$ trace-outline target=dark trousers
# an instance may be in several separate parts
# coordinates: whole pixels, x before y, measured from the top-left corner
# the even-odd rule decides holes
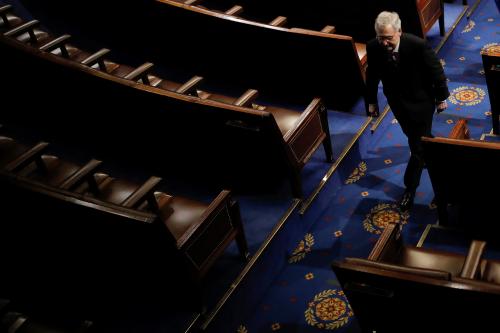
[[[404,181],[407,191],[411,191],[415,192],[419,185],[421,176],[424,166],[423,148],[421,140],[421,136],[431,136],[432,120],[432,115],[427,119],[420,121],[411,120],[405,117],[397,117],[398,122],[399,122],[404,133],[407,136],[411,154],[404,176]]]

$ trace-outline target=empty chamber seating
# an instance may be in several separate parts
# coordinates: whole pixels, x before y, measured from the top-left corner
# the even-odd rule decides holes
[[[448,280],[454,277],[465,276],[476,270],[486,242],[476,240],[471,243],[468,255],[464,255],[456,253],[411,246],[403,244],[398,230],[401,225],[394,224],[390,224],[386,229],[380,239],[376,244],[367,259],[353,258],[346,258],[347,262],[352,262],[394,271],[443,279]]]
[[[360,41],[366,41],[373,38],[373,20],[383,10],[397,11],[401,16],[405,31],[423,37],[439,18],[440,32],[444,36],[444,12],[442,2],[438,0],[382,0],[375,3],[365,0],[359,0],[347,2],[316,1],[300,2],[292,2],[284,0],[277,0],[270,3],[266,1],[252,0],[216,0],[188,1],[178,0],[158,0],[163,2],[176,3],[204,8],[208,8],[214,12],[227,13],[228,9],[237,4],[244,9],[236,15],[246,17],[253,17],[257,21],[261,22],[274,15],[286,15],[290,22],[291,26],[312,29],[319,29],[326,24],[334,25],[338,33],[353,36]]]
[[[394,332],[411,323],[411,332],[425,330],[432,321],[433,327],[453,329],[461,332],[465,327],[483,330],[492,324],[496,307],[500,304],[500,288],[473,280],[478,274],[482,257],[486,242],[475,240],[471,242],[467,255],[458,254],[451,251],[439,251],[423,248],[416,248],[403,244],[399,225],[389,223],[372,250],[368,258],[348,258],[336,261],[331,265],[363,330],[370,331]],[[473,321],[461,320],[469,316],[478,319]],[[425,320],[422,320],[421,309],[425,309]],[[391,314],[391,321],[386,316],[387,312]]]
[[[152,177],[142,184],[115,178],[97,170],[101,168],[101,161],[93,160],[81,166],[38,151],[25,158],[13,169],[0,168],[0,197],[4,214],[15,216],[1,226],[1,250],[5,264],[11,273],[7,278],[9,288],[0,285],[0,293],[24,302],[40,305],[48,299],[52,306],[60,309],[66,303],[68,309],[94,315],[99,311],[108,311],[116,305],[155,300],[153,304],[173,304],[181,294],[191,299],[191,306],[199,305],[202,300],[201,280],[230,242],[236,239],[242,257],[248,259],[248,254],[237,202],[231,199],[229,191],[223,191],[209,203],[171,195],[158,190],[160,178]],[[114,281],[118,278],[130,286],[123,295]],[[28,272],[44,269],[44,276],[28,274]],[[28,249],[38,248],[35,254]]]
[[[18,167],[15,169],[20,169],[17,174],[28,179],[44,183],[56,187],[64,189],[70,189],[90,176],[100,165],[101,161],[93,159],[88,162],[84,165],[79,165],[73,162],[62,160],[58,157],[53,155],[43,155],[39,154],[25,161],[25,168]]]
[[[25,160],[29,156],[40,151],[44,150],[47,144],[42,142],[35,147],[31,148],[17,142],[13,139],[9,137],[4,136],[0,136],[0,168],[6,168],[11,170],[17,167],[21,160]]]
[[[173,168],[184,169],[203,160],[208,161],[201,170],[209,169],[211,177],[218,174],[226,184],[233,185],[247,176],[241,169],[247,168],[252,172],[285,174],[290,178],[294,196],[302,197],[300,170],[320,145],[324,146],[327,162],[333,162],[333,156],[326,110],[321,99],[315,97],[302,112],[280,107],[264,105],[257,101],[258,91],[250,88],[239,96],[233,97],[207,91],[201,87],[203,77],[195,76],[183,83],[179,83],[161,78],[152,72],[153,64],[148,62],[135,68],[108,60],[109,49],[102,49],[94,53],[88,53],[70,44],[68,34],[59,37],[45,36],[43,42],[35,35],[36,42],[26,43],[15,38],[20,32],[10,30],[0,39],[4,44],[2,49],[10,59],[9,66],[4,68],[7,75],[16,80],[16,71],[22,69],[33,85],[50,86],[52,90],[57,90],[62,101],[40,113],[31,112],[29,107],[21,118],[18,114],[5,113],[5,118],[21,126],[34,127],[50,136],[66,141],[76,141],[87,148],[127,160],[127,155],[135,156],[132,162],[141,161],[140,165],[149,169],[162,170]],[[56,125],[49,120],[63,109],[64,101],[71,102],[74,114],[86,114],[76,122],[62,120],[63,125]],[[120,111],[133,105],[141,105],[140,118]],[[151,143],[173,143],[164,154],[158,152]],[[43,89],[29,90],[33,100],[46,95]],[[32,26],[22,24],[26,37],[35,32]],[[173,163],[164,156],[168,152],[172,156],[180,156]],[[260,167],[259,159],[268,161],[265,168]],[[97,108],[94,100],[99,100],[101,104]],[[88,131],[92,131],[92,136],[87,138]]]
[[[332,28],[322,26],[315,31],[306,29],[281,27],[285,19],[278,17],[270,17],[268,27],[257,23],[251,24],[235,22],[225,18],[239,13],[239,5],[227,9],[222,19],[216,16],[196,18],[200,11],[189,11],[182,6],[170,6],[152,1],[126,4],[116,1],[110,1],[105,4],[94,2],[100,11],[79,8],[78,14],[93,20],[72,19],[73,8],[68,8],[66,4],[44,4],[43,9],[51,17],[65,19],[76,27],[71,34],[90,34],[85,39],[101,40],[103,44],[119,53],[126,54],[128,58],[147,59],[166,68],[175,63],[174,71],[184,67],[194,74],[222,82],[241,89],[255,88],[273,97],[279,96],[285,101],[303,104],[315,96],[321,97],[327,105],[340,105],[337,109],[348,110],[361,95],[364,88],[362,66],[365,61],[363,47],[353,41],[351,37],[331,34]],[[133,17],[135,25],[128,25],[123,22],[122,17]],[[203,31],[203,37],[193,42],[193,36],[201,36],[199,31]],[[169,52],[164,46],[166,42],[169,46]]]

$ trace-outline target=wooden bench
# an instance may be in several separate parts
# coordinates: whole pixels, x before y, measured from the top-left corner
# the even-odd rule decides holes
[[[470,278],[475,274],[486,243],[478,240],[472,242],[467,255],[462,255],[451,252],[411,247],[403,243],[399,225],[389,224],[378,240],[368,258],[347,258],[333,262],[332,267],[345,293],[355,315],[363,330],[368,332],[373,330],[384,332],[409,331],[413,332],[426,331],[430,327],[438,329],[454,329],[460,331],[467,327],[484,329],[496,321],[495,313],[500,301],[500,289],[498,285],[486,284],[480,287]],[[471,322],[466,318],[474,318]]]
[[[494,194],[500,186],[500,178],[495,171],[500,165],[500,144],[491,142],[436,137],[432,138],[423,137],[424,157],[430,176],[438,211],[439,223],[443,225],[454,224],[478,230],[484,229],[497,228],[498,215],[496,209],[497,200]]]
[[[9,162],[17,168],[0,168],[0,201],[2,205],[1,251],[4,255],[3,265],[8,271],[6,284],[0,285],[0,293],[19,302],[39,305],[47,301],[56,309],[97,316],[109,311],[128,311],[130,306],[191,306],[198,310],[203,306],[202,279],[232,240],[236,240],[241,256],[248,260],[248,251],[237,202],[231,199],[230,192],[225,190],[209,203],[167,194],[158,190],[160,178],[153,176],[142,184],[114,177],[102,172],[96,172],[101,161],[92,160],[79,168],[54,156],[42,155],[35,145],[29,152]]]
[[[136,67],[121,64],[109,60],[107,48],[91,54],[68,43],[69,35],[57,37],[44,34],[46,42],[32,41],[29,37],[32,26],[27,26],[24,30],[8,31],[0,39],[0,47],[4,60],[0,66],[3,74],[10,79],[1,83],[5,91],[18,92],[21,85],[30,98],[23,112],[6,112],[1,115],[3,120],[39,130],[52,140],[64,140],[111,158],[125,159],[155,173],[161,173],[173,168],[187,169],[189,165],[196,165],[195,173],[220,177],[222,182],[233,186],[244,177],[259,181],[259,175],[283,173],[289,176],[294,196],[302,197],[300,170],[320,145],[324,145],[327,161],[333,162],[333,155],[325,106],[319,98],[314,98],[303,112],[280,107],[262,105],[257,99],[258,91],[250,88],[237,98],[210,92],[201,88],[202,77],[196,76],[183,83],[163,79],[152,72],[153,63],[145,63]],[[39,101],[50,98],[56,93],[57,101],[39,111]],[[53,117],[60,117],[58,124],[52,121]],[[65,114],[69,109],[72,116]],[[24,84],[29,79],[30,85]]]
[[[401,235],[402,225],[395,223],[390,223],[385,229],[383,233],[371,251],[367,259],[355,258],[346,258],[346,261],[359,263],[375,267],[385,267],[385,269],[392,270],[399,272],[408,272],[430,277],[432,276],[448,280],[456,277],[467,278],[473,278],[479,271],[481,257],[487,242],[480,240],[472,240],[467,256],[453,252],[416,247],[405,244]]]
[[[295,1],[277,0],[272,2],[253,0],[202,0],[191,3],[181,0],[165,0],[204,7],[217,10],[223,13],[232,6],[239,5],[244,9],[242,15],[251,17],[258,21],[278,15],[286,16],[292,26],[317,30],[321,30],[324,25],[331,25],[335,27],[336,33],[352,36],[356,41],[365,42],[374,37],[375,33],[373,26],[376,16],[383,10],[395,11],[399,13],[402,20],[403,31],[411,33],[424,38],[432,26],[439,20],[440,33],[444,36],[444,9],[442,0],[381,0],[376,2],[364,0],[350,1]]]
[[[185,4],[172,0],[158,0],[156,4],[157,21],[161,21],[163,30],[177,30],[176,45],[187,51],[185,55],[186,61],[197,67],[200,73],[211,73],[206,76],[220,75],[224,77],[234,77],[234,68],[243,82],[260,90],[271,91],[279,97],[288,99],[292,96],[300,102],[318,95],[324,99],[327,106],[344,111],[350,110],[354,102],[364,94],[364,66],[366,62],[366,48],[364,44],[356,43],[350,36],[331,33],[335,29],[325,24],[317,30],[304,29],[298,26],[288,28],[287,17],[278,15],[265,22],[258,22],[245,18],[245,5],[237,16],[230,14],[231,7],[223,13],[198,6]],[[200,30],[210,31],[211,37],[200,39],[195,45],[188,40]],[[207,63],[198,58],[197,54],[202,54]],[[154,52],[162,52],[158,49]]]
[[[315,96],[322,97],[329,108],[347,111],[364,93],[363,66],[365,59],[364,45],[355,43],[351,37],[329,33],[332,29],[323,25],[316,30],[303,29],[299,27],[286,28],[286,20],[277,15],[262,23],[244,19],[245,5],[241,10],[231,5],[221,13],[173,2],[167,3],[151,1],[130,4],[114,1],[105,4],[95,2],[99,10],[93,10],[92,2],[76,13],[73,7],[60,2],[56,4],[49,0],[42,5],[50,19],[76,23],[73,35],[89,33],[81,39],[99,40],[114,52],[149,60],[159,66],[174,66],[178,69],[189,69],[193,74],[208,78],[220,86],[229,85],[244,90],[249,88],[256,89],[281,103],[307,104]],[[134,24],[130,25],[123,21],[123,17],[133,17]],[[34,3],[25,6],[29,8],[41,6]],[[87,18],[83,20],[76,17],[76,14]]]

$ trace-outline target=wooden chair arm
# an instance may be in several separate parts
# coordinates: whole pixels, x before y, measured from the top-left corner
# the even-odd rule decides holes
[[[12,5],[8,4],[7,5],[1,6],[0,9],[0,15],[10,12],[12,9]]]
[[[178,93],[183,94],[191,94],[195,93],[196,88],[200,83],[203,79],[203,77],[199,76],[194,76],[175,91]]]
[[[40,142],[17,158],[6,165],[4,168],[6,171],[13,172],[24,167],[38,158],[45,152],[49,144],[46,142]]]
[[[2,18],[4,26],[9,26],[9,21],[7,17],[7,13],[8,13],[11,11],[12,7],[13,6],[9,4],[0,7],[0,17]]]
[[[81,61],[81,64],[91,67],[92,66],[96,63],[100,64],[99,65],[100,70],[105,71],[106,71],[106,66],[105,66],[103,57],[109,53],[110,51],[109,49],[103,48]]]
[[[161,180],[161,178],[152,176],[146,182],[133,192],[127,199],[123,201],[121,205],[128,208],[133,208],[144,201],[149,197],[153,197],[156,187]]]
[[[326,33],[335,33],[336,29],[335,26],[327,25],[321,30],[321,32]]]
[[[39,21],[37,20],[32,20],[28,22],[27,22],[4,33],[4,36],[9,37],[13,37],[15,36],[32,30],[39,25]]]
[[[486,241],[474,240],[471,243],[471,244],[460,275],[461,278],[465,278],[472,279],[479,276],[480,270],[480,262],[486,246]]]
[[[151,69],[154,65],[153,63],[147,62],[137,68],[126,75],[124,78],[130,80],[135,81],[142,80],[143,83],[149,85],[150,83],[148,77],[148,75]]]
[[[226,15],[238,16],[239,15],[243,12],[243,7],[238,5],[236,5],[234,6],[225,12]]]
[[[60,48],[62,54],[64,58],[69,58],[69,56],[68,52],[66,48],[66,41],[72,37],[68,34],[65,34],[61,36],[40,46],[39,48],[41,51],[50,52],[54,50],[55,49]]]
[[[451,280],[451,274],[445,271],[432,269],[413,267],[406,266],[395,264],[376,261],[360,258],[355,258],[347,257],[344,262],[357,266],[363,266],[368,267],[379,270],[383,270],[390,274],[389,272],[392,272],[396,274],[407,274],[416,277],[423,277],[436,279],[443,280]]]
[[[32,43],[36,43],[37,42],[37,38],[33,30],[33,29],[39,25],[39,21],[37,20],[31,20],[4,33],[4,36],[9,37],[14,37],[21,34],[28,32]]]
[[[64,190],[69,190],[74,187],[80,184],[84,179],[93,174],[103,161],[93,159],[81,168],[74,174],[63,182],[59,187]]]
[[[253,102],[258,96],[258,91],[253,89],[249,89],[234,102],[233,105],[244,107],[251,107],[251,106]]]
[[[283,27],[287,22],[287,17],[282,16],[278,16],[269,23],[269,25],[279,27]]]

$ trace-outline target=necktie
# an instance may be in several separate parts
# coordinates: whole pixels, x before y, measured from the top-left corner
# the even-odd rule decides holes
[[[392,52],[392,58],[397,64],[399,61],[399,52]]]

